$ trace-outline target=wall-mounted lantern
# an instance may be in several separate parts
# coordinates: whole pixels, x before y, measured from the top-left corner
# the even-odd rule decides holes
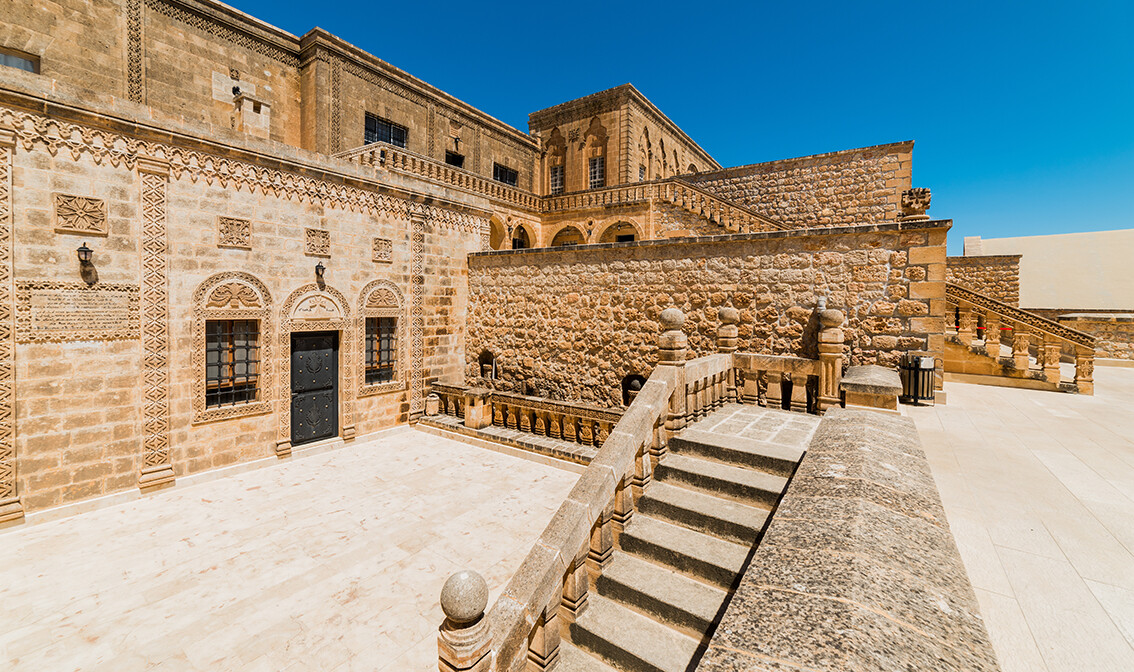
[[[325,266],[321,262],[317,262],[315,269],[315,273],[317,280],[322,281],[324,278],[325,270]]]
[[[98,279],[97,272],[92,263],[93,255],[93,250],[84,243],[76,250],[77,256],[80,263],[80,276],[88,285],[92,285],[96,283]]]

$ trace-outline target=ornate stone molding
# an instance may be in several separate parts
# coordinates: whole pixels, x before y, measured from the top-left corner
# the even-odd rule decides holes
[[[169,340],[167,210],[168,163],[149,157],[138,157],[137,164],[141,185],[142,218],[141,263],[142,271],[141,294],[141,313],[143,356],[143,411],[142,464],[138,485],[144,490],[172,483],[174,474],[170,458],[169,427]]]
[[[142,0],[127,0],[126,5],[127,31],[127,97],[133,103],[145,104],[144,60],[143,51],[143,33]]]
[[[73,233],[96,236],[107,236],[109,232],[107,214],[107,206],[105,201],[97,198],[55,193],[53,196],[55,231],[65,233]]]
[[[167,162],[170,176],[176,180],[188,177],[193,183],[198,181],[319,206],[363,213],[372,216],[409,220],[412,216],[428,217],[435,225],[467,233],[479,232],[487,218],[483,216],[419,203],[392,195],[304,175],[302,171],[270,169],[253,163],[154,142],[143,141],[109,131],[0,107],[0,126],[12,126],[17,143],[28,151],[41,145],[53,156],[67,150],[75,160],[86,154],[98,164],[106,162],[113,166],[125,165],[133,170],[142,156],[151,156]]]
[[[222,216],[218,216],[218,246],[245,249],[251,249],[251,221],[244,219]]]
[[[235,271],[215,274],[200,284],[193,294],[192,357],[193,382],[192,387],[193,422],[198,423],[269,413],[272,409],[273,386],[272,382],[273,358],[272,299],[266,286],[256,277],[247,273]],[[206,408],[206,387],[205,334],[206,320],[259,320],[259,377],[256,401],[229,406]]]
[[[411,320],[411,361],[410,390],[410,415],[420,415],[424,410],[425,402],[424,379],[424,303],[425,296],[424,277],[424,260],[425,218],[411,218],[411,271],[412,293]]]
[[[952,283],[946,283],[946,300],[952,303],[964,302],[990,311],[1039,331],[1049,333],[1076,344],[1094,349],[1095,338],[1088,334],[1069,328],[1030,312],[1022,310],[979,293]]]
[[[140,310],[139,287],[135,285],[104,283],[91,285],[81,282],[62,282],[46,280],[16,281],[15,304],[15,340],[20,343],[137,339]]]
[[[280,346],[280,392],[277,404],[277,434],[276,451],[278,456],[285,457],[291,454],[290,398],[291,394],[291,334],[295,332],[316,331],[339,331],[340,365],[339,379],[342,385],[340,393],[340,436],[344,439],[354,438],[355,432],[354,412],[355,404],[354,338],[349,309],[345,296],[338,290],[326,285],[311,283],[299,287],[290,294],[281,309]]]
[[[393,282],[383,279],[371,281],[364,287],[359,296],[356,336],[360,354],[359,361],[358,396],[362,397],[387,392],[404,390],[406,385],[405,364],[405,331],[406,316],[405,303],[400,288]],[[393,317],[397,318],[395,349],[395,373],[393,381],[369,385],[365,381],[366,358],[365,343],[366,317]]]
[[[902,192],[901,197],[901,215],[898,221],[919,221],[931,219],[925,212],[931,207],[931,190],[928,188],[912,188]]]
[[[372,245],[372,260],[376,262],[387,263],[392,262],[392,242],[390,239],[378,238],[374,238]]]
[[[304,250],[306,255],[330,257],[330,232],[322,229],[305,228],[305,245]]]
[[[12,198],[12,168],[16,137],[11,129],[0,127],[0,523],[22,519],[24,514],[18,491],[16,475],[15,432],[15,373],[14,369],[15,349],[13,315],[13,221]]]
[[[146,7],[163,15],[181,22],[217,38],[231,43],[272,59],[291,67],[299,67],[299,57],[296,55],[246,33],[239,32],[203,16],[188,11],[166,0],[145,0]]]

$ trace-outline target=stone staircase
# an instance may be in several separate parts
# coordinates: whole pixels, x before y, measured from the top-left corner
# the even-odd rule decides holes
[[[557,669],[574,672],[593,671],[684,672],[694,666],[726,606],[731,593],[818,424],[818,417],[759,407],[727,404],[670,439],[670,452],[662,459],[634,517],[619,536],[617,548],[589,597],[586,609],[570,628],[569,639],[561,644],[561,659]]]

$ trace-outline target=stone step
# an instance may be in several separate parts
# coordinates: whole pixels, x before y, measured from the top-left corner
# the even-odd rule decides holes
[[[689,428],[671,438],[668,445],[675,452],[688,456],[709,459],[767,472],[782,477],[790,477],[805,451],[805,444],[788,445]]]
[[[751,546],[738,544],[656,519],[639,512],[620,536],[620,544],[623,551],[634,554],[727,589],[731,586],[746,560]]]
[[[571,627],[571,638],[575,645],[598,656],[618,670],[626,672],[685,672],[699,646],[699,641],[664,625],[602,596],[592,595],[583,614]]]
[[[727,595],[726,591],[692,579],[667,568],[641,559],[628,553],[618,553],[610,566],[605,569],[597,584],[599,594],[611,598],[677,627],[698,638],[705,634],[715,620]]]
[[[733,498],[742,502],[770,507],[774,506],[787,486],[787,478],[767,473],[743,468],[708,460],[672,453],[665,456],[656,468],[656,477],[661,481],[681,484],[716,495]]]
[[[758,539],[770,514],[770,510],[748,505],[735,501],[663,482],[654,482],[646,489],[646,493],[639,502],[639,511],[659,519],[750,546]]]
[[[560,642],[560,655],[558,664],[555,668],[556,672],[618,672],[605,663],[595,656],[575,646],[565,639]]]

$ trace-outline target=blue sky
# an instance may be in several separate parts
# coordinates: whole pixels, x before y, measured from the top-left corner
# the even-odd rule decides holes
[[[997,237],[1134,227],[1134,2],[791,2],[613,2],[599,3],[355,2],[313,3],[290,0],[230,0],[237,8],[300,36],[317,25],[524,131],[529,112],[630,81],[724,165],[738,165],[903,140],[915,139],[913,185],[930,187],[934,194],[931,216],[954,219],[949,253],[959,253],[963,235]]]

